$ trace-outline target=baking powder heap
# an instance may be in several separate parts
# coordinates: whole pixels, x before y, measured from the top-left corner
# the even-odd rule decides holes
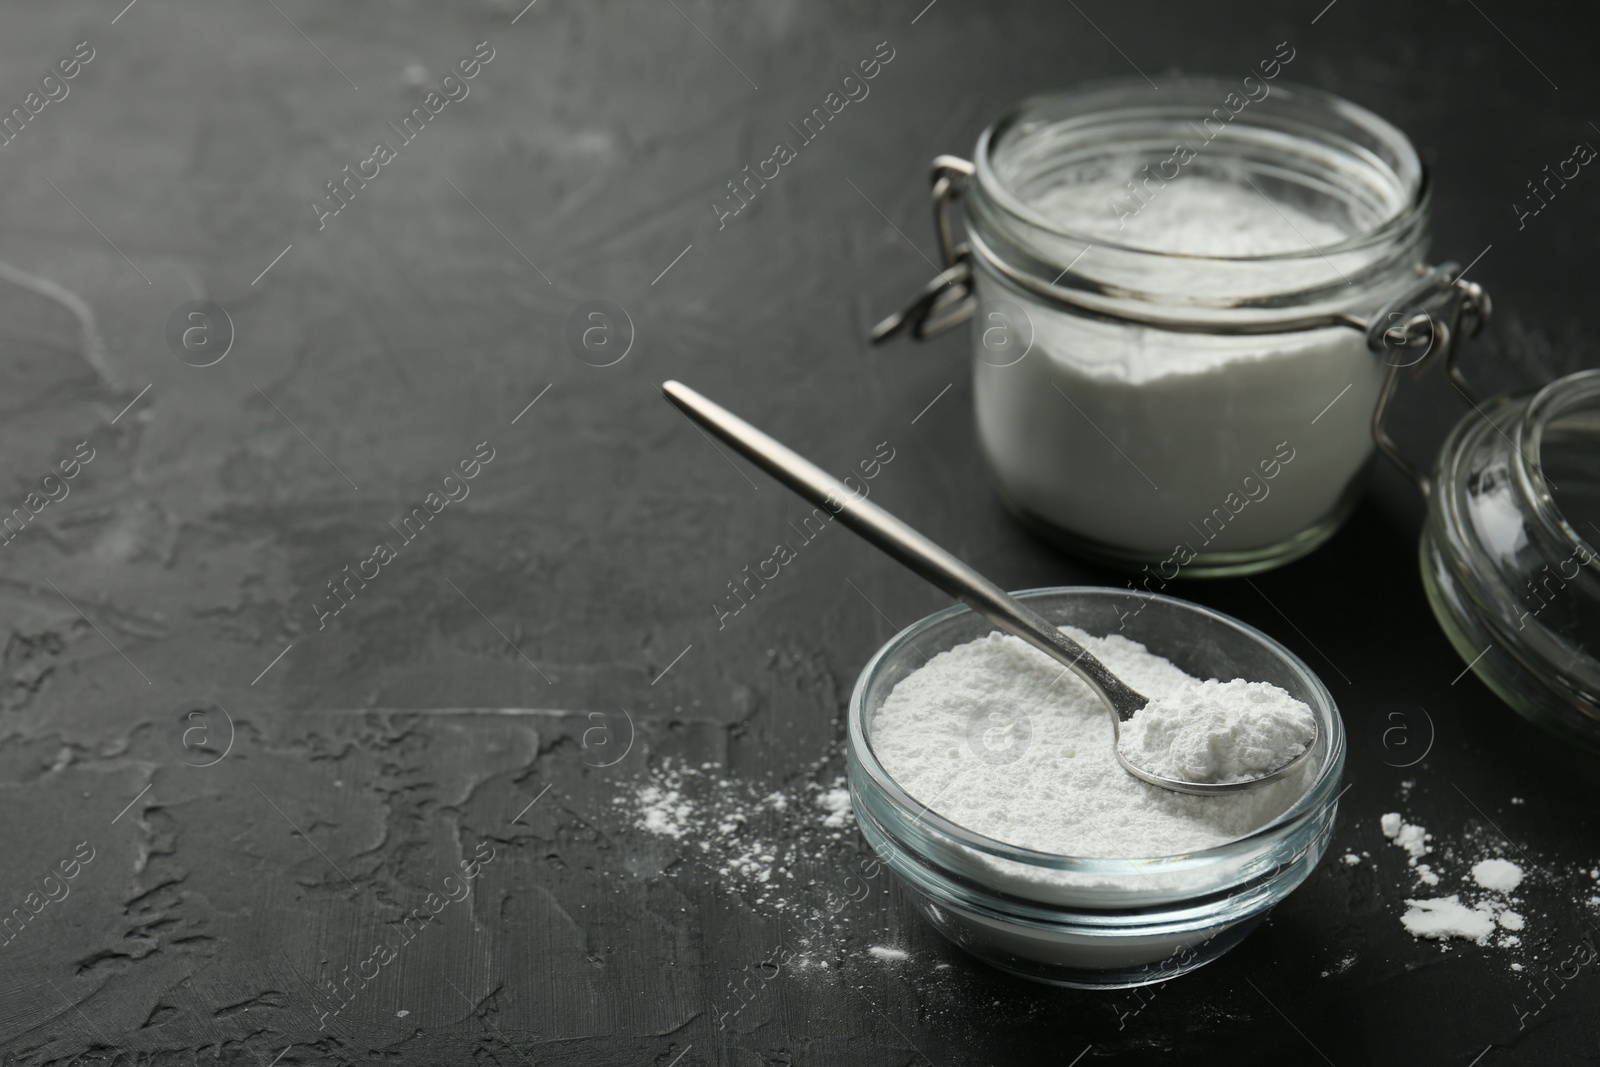
[[[897,684],[877,713],[870,727],[871,746],[888,774],[918,802],[967,829],[1020,847],[1079,857],[1149,857],[1173,855],[1211,847],[1245,836],[1272,821],[1305,792],[1315,771],[1307,765],[1281,780],[1249,791],[1213,796],[1185,795],[1145,783],[1129,775],[1115,759],[1109,712],[1087,685],[1048,656],[1013,636],[993,633],[936,655]],[[1062,629],[1135,689],[1154,700],[1172,700],[1201,683],[1164,658],[1119,635],[1098,638],[1071,627]]]

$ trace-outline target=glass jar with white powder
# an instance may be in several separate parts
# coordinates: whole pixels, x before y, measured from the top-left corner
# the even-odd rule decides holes
[[[1416,303],[1406,298],[1424,275],[1430,201],[1425,171],[1405,134],[1368,111],[1327,94],[1262,77],[1165,79],[1158,92],[1141,79],[1092,84],[1022,101],[982,133],[973,162],[942,156],[935,166],[936,226],[948,268],[910,309],[879,326],[878,340],[907,325],[923,337],[972,314],[976,419],[979,441],[1007,505],[1026,522],[1083,555],[1146,573],[1145,589],[1175,577],[1247,573],[1295,559],[1326,540],[1352,508],[1373,443],[1373,415]],[[959,195],[967,239],[956,245],[949,209]]]

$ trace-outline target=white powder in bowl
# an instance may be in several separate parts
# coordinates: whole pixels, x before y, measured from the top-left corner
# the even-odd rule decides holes
[[[1223,683],[1214,679],[1181,689],[1168,697],[1154,698],[1121,728],[1121,749],[1129,762],[1160,777],[1198,783],[1231,783],[1252,780],[1278,770],[1305,751],[1315,737],[1316,725],[1312,709],[1274,684],[1237,679]]]
[[[1149,857],[1173,855],[1215,846],[1258,830],[1286,810],[1308,787],[1316,769],[1308,764],[1281,780],[1252,790],[1216,796],[1188,796],[1142,782],[1128,774],[1115,759],[1110,712],[1083,682],[1043,653],[1013,636],[993,633],[936,655],[897,684],[870,723],[870,745],[887,773],[918,802],[967,829],[1024,848],[1078,857]],[[1170,698],[1200,682],[1143,646],[1119,635],[1098,638],[1068,626],[1062,629],[1138,691],[1154,700]]]

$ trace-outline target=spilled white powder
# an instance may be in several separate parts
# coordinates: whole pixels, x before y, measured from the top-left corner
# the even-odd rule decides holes
[[[1395,844],[1407,851],[1414,861],[1431,850],[1426,841],[1428,836],[1422,827],[1413,825],[1404,825],[1395,840]]]
[[[1339,960],[1337,964],[1330,970],[1324,970],[1320,972],[1322,978],[1326,978],[1332,975],[1337,975],[1342,974],[1349,970],[1357,961],[1357,957],[1353,954],[1348,954]]]
[[[636,824],[639,828],[661,835],[681,839],[688,831],[694,812],[694,805],[682,796],[678,789],[652,784],[641,789],[639,796],[639,812]]]
[[[1439,940],[1452,939],[1465,939],[1486,945],[1496,926],[1493,908],[1486,904],[1480,904],[1474,907],[1462,903],[1456,894],[1444,898],[1429,900],[1407,900],[1408,909],[1401,919],[1403,927],[1415,937]]]
[[[1461,882],[1472,881],[1480,892],[1473,893],[1475,900],[1466,900],[1460,893],[1433,899],[1407,899],[1407,910],[1401,917],[1402,926],[1415,937],[1441,941],[1468,940],[1487,946],[1497,929],[1507,931],[1493,943],[1504,950],[1521,946],[1520,932],[1527,925],[1524,916],[1510,907],[1520,899],[1510,895],[1523,883],[1523,871],[1517,864],[1497,856],[1477,859]],[[1434,853],[1433,836],[1418,824],[1408,823],[1399,812],[1384,813],[1379,822],[1382,834],[1407,854],[1407,861],[1419,881],[1430,886],[1441,884],[1441,873],[1420,859]],[[1442,846],[1445,860],[1459,860],[1459,847],[1447,843]]]
[[[781,953],[766,957],[786,975],[825,978],[841,971],[880,966],[891,972],[911,956],[907,949],[873,941],[886,935],[871,902],[887,893],[893,877],[857,833],[845,777],[836,773],[844,753],[835,750],[785,782],[741,777],[713,762],[691,764],[670,757],[651,761],[638,778],[612,799],[617,823],[606,831],[631,834],[626,847],[611,851],[617,876],[653,879],[689,878],[715,888],[752,913],[778,920]],[[749,992],[776,976],[769,963],[751,962],[728,976],[721,989]],[[730,999],[718,994],[720,1018],[738,1017],[745,1004],[742,992]],[[746,986],[744,980],[758,976],[762,981]]]
[[[846,788],[835,788],[823,792],[817,799],[817,806],[828,813],[823,821],[825,826],[834,828],[843,827],[848,824],[852,816],[851,798]]]
[[[1482,860],[1474,865],[1471,872],[1474,880],[1480,887],[1502,893],[1510,893],[1520,885],[1523,879],[1523,872],[1517,864],[1504,859],[1494,858]]]
[[[1282,780],[1248,791],[1215,796],[1188,796],[1142,782],[1128,774],[1115,759],[1110,713],[1089,688],[1055,661],[1014,636],[993,633],[938,654],[897,684],[872,721],[870,744],[884,768],[911,796],[960,826],[1010,844],[1058,854],[1088,857],[1148,857],[1172,855],[1215,846],[1258,830],[1287,809],[1306,789],[1315,769],[1303,766]],[[1200,683],[1164,658],[1117,634],[1102,638],[1065,626],[1065,632],[1134,688],[1155,701]]]
[[[1427,843],[1429,836],[1422,826],[1405,823],[1399,813],[1388,813],[1380,817],[1380,828],[1384,835],[1409,854],[1411,866],[1416,867],[1418,859],[1432,851]]]
[[[785,913],[796,908],[806,896],[795,874],[802,864],[842,844],[853,834],[854,818],[844,779],[805,783],[786,790],[717,775],[715,765],[692,766],[666,759],[650,770],[649,776],[614,801],[636,829],[683,843],[675,847],[709,871],[728,893],[745,895],[752,904]]]
[[[1214,679],[1180,689],[1170,696],[1154,698],[1121,728],[1121,749],[1131,763],[1161,777],[1199,783],[1229,783],[1247,781],[1275,772],[1305,751],[1316,735],[1315,717],[1308,706],[1273,684],[1235,679],[1224,683]]]

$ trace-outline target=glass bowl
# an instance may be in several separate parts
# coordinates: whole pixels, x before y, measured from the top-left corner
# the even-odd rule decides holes
[[[1124,988],[1159,982],[1207,964],[1236,944],[1315,868],[1331,840],[1346,739],[1334,700],[1317,676],[1298,658],[1270,637],[1230,617],[1172,597],[1100,587],[1055,587],[1014,593],[1056,625],[1069,624],[1095,635],[1119,633],[1198,677],[1272,682],[1308,705],[1319,720],[1319,739],[1303,772],[1306,791],[1271,822],[1243,838],[1186,854],[1155,857],[1095,858],[1060,855],[1020,848],[955,825],[902,789],[885,771],[871,747],[873,720],[894,686],[933,655],[993,632],[994,626],[962,605],[930,615],[897,634],[867,663],[851,695],[847,747],[850,792],[861,831],[884,865],[892,870],[936,929],[977,958],[1020,977],[1077,988]]]

